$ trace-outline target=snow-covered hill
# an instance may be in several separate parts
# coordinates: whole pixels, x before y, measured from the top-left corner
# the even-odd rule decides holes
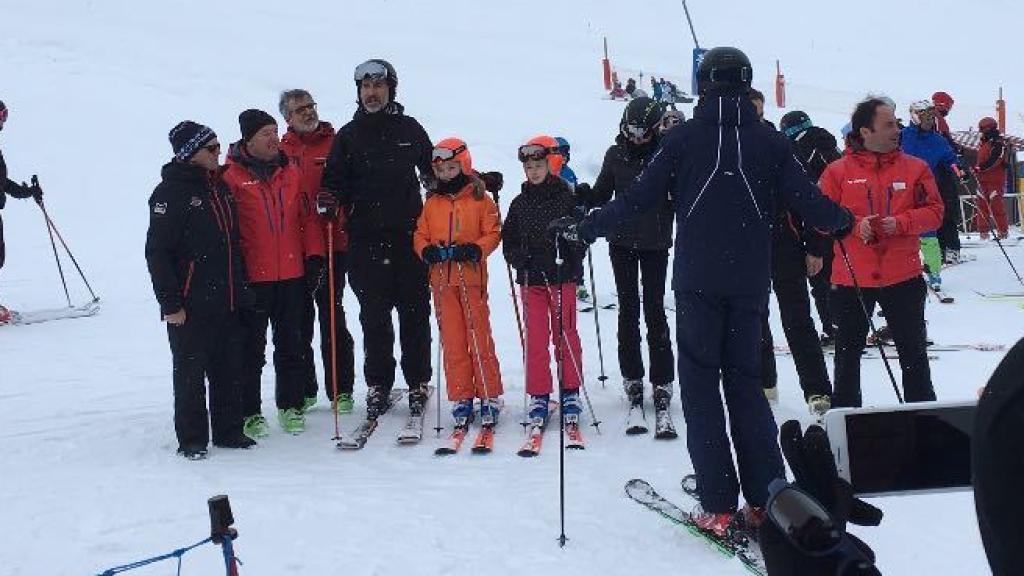
[[[387,420],[364,452],[340,453],[332,447],[330,413],[322,406],[311,414],[307,433],[297,438],[276,433],[247,454],[214,452],[208,461],[193,464],[176,457],[171,415],[170,356],[143,259],[147,198],[170,151],[165,134],[185,117],[213,126],[223,143],[238,139],[237,112],[253,106],[275,113],[279,90],[303,86],[315,94],[322,118],[341,126],[356,108],[351,68],[368,57],[385,57],[398,68],[399,98],[435,139],[457,134],[469,142],[477,167],[504,171],[510,199],[522,177],[515,146],[541,132],[563,135],[573,141],[573,163],[582,180],[592,180],[616,129],[623,104],[601,99],[601,38],[608,35],[617,64],[687,76],[691,44],[678,2],[416,2],[339,3],[317,0],[301,3],[184,0],[158,3],[109,0],[78,2],[0,0],[3,98],[12,112],[0,140],[13,179],[40,174],[51,214],[104,302],[97,318],[0,330],[0,458],[5,472],[0,498],[4,574],[82,574],[187,543],[206,532],[205,497],[230,493],[242,538],[237,543],[245,574],[675,573],[739,575],[742,571],[623,497],[628,478],[643,476],[668,495],[678,496],[678,478],[691,470],[683,440],[665,443],[622,435],[625,413],[614,354],[614,313],[602,313],[608,389],[600,388],[592,320],[581,318],[588,382],[603,434],[588,427],[588,451],[567,454],[567,548],[558,549],[557,452],[553,441],[538,460],[518,459],[522,366],[503,274],[491,277],[491,299],[509,406],[492,456],[434,459],[431,440],[412,448],[393,445],[397,420]],[[820,124],[836,132],[857,99],[869,91],[890,93],[902,106],[942,88],[958,98],[950,125],[965,129],[991,110],[997,86],[1005,86],[1012,130],[1023,126],[1016,113],[1024,85],[1008,59],[991,58],[992,39],[1010,37],[1024,10],[1011,0],[987,0],[965,9],[963,2],[838,4],[797,0],[781,4],[690,2],[702,43],[739,45],[753,58],[758,87],[770,94],[775,59],[781,59],[789,84],[789,105],[805,109]],[[857,533],[874,545],[885,574],[981,574],[986,571],[970,493],[884,500],[884,525]],[[939,342],[1013,342],[1022,334],[1024,312],[1014,303],[982,301],[971,289],[1012,290],[1016,284],[997,250],[984,247],[977,260],[945,275],[958,304],[928,309],[930,334]],[[59,306],[63,298],[42,221],[34,204],[11,200],[3,213],[9,254],[0,278],[0,302],[21,309]],[[969,399],[1000,358],[996,353],[958,352],[944,355],[933,366],[936,389],[942,399]],[[806,414],[791,362],[780,358],[780,421]],[[873,404],[893,402],[881,365],[865,361],[865,396]],[[184,574],[216,573],[217,553],[211,546],[187,556]],[[603,242],[595,250],[600,294],[614,291]],[[348,294],[351,325],[359,338],[355,300]],[[266,399],[272,394],[272,371],[264,373]],[[769,107],[767,116],[775,121],[785,112]],[[81,302],[87,294],[76,283],[73,296]],[[166,566],[137,574],[166,574]],[[1010,254],[1024,264],[1024,248]]]

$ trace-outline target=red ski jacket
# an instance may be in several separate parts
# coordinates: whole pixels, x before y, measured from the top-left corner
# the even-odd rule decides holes
[[[984,192],[989,193],[995,191],[1001,193],[1005,192],[1007,171],[1004,151],[1005,147],[1001,138],[982,140],[979,146],[977,158],[977,176],[979,184]]]
[[[322,174],[335,137],[335,131],[331,123],[321,122],[318,129],[310,133],[300,134],[289,129],[281,139],[281,149],[290,160],[300,170],[302,191],[307,203],[315,210],[317,193],[321,190]],[[348,236],[345,230],[345,218],[344,211],[339,209],[334,222],[334,252],[343,252],[348,249]],[[326,230],[326,217],[319,216],[320,228]]]
[[[859,283],[863,287],[886,287],[920,276],[923,268],[919,252],[919,234],[938,229],[943,219],[943,204],[931,171],[924,161],[897,150],[883,154],[859,149],[828,165],[818,185],[825,194],[851,211],[856,219],[852,233],[842,240]],[[878,238],[866,245],[856,233],[863,218],[872,215],[896,217],[897,229],[894,234]],[[852,278],[838,247],[834,247],[835,257],[831,281],[836,285],[853,286]]]
[[[319,231],[319,217],[302,195],[299,170],[282,153],[276,162],[265,163],[251,158],[240,142],[231,145],[223,178],[230,188],[238,209],[241,245],[249,282],[259,282],[289,280],[301,277],[305,274],[305,259],[311,256],[324,256],[323,233]]]

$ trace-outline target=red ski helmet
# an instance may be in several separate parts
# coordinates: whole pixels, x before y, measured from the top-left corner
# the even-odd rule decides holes
[[[932,96],[932,102],[939,111],[943,112],[947,112],[951,111],[955,100],[947,93],[943,91],[937,91]]]
[[[995,130],[998,130],[998,123],[994,118],[990,117],[984,117],[979,121],[978,126],[979,131],[984,132]]]

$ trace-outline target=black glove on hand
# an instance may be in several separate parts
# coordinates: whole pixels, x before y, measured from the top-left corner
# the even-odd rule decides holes
[[[324,275],[325,266],[324,268],[325,259],[321,256],[311,256],[305,260],[305,279],[307,287],[311,294],[315,295],[322,286],[325,274]]]
[[[494,171],[490,172],[479,173],[479,177],[484,183],[486,190],[492,193],[492,194],[501,190],[503,186],[503,175],[499,172]]]
[[[841,240],[850,234],[853,230],[855,222],[855,218],[850,210],[844,207],[843,210],[846,216],[845,218],[846,224],[832,232],[832,237],[837,240]]]
[[[431,173],[425,173],[420,175],[420,181],[423,188],[429,192],[432,192],[436,190],[438,186],[438,181],[436,177]]]
[[[589,244],[594,242],[595,236],[589,232],[589,228],[586,224],[585,219],[577,216],[566,216],[551,221],[548,226],[548,231],[570,242],[581,244],[585,243]]]
[[[336,197],[329,191],[324,189],[319,191],[316,198],[317,208],[317,213],[328,219],[334,219],[338,213],[339,205]]]
[[[587,208],[593,207],[592,196],[592,187],[587,183],[580,183],[576,185],[574,192],[577,205]]]
[[[453,247],[451,258],[457,262],[479,262],[482,256],[482,251],[480,247],[473,243],[468,243],[464,244],[458,244]]]
[[[422,260],[429,265],[436,264],[445,260],[444,255],[439,247],[435,245],[428,245],[423,250],[421,256]]]

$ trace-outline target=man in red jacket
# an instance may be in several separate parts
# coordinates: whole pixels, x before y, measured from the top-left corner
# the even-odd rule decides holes
[[[322,236],[316,214],[304,202],[299,171],[280,150],[276,121],[266,112],[250,109],[238,115],[242,139],[230,146],[224,178],[238,207],[242,251],[254,301],[254,311],[246,314],[245,371],[243,375],[242,397],[245,433],[251,437],[265,436],[268,432],[266,421],[261,413],[260,382],[264,362],[268,321],[273,331],[276,396],[280,426],[288,433],[297,434],[304,430],[303,400],[308,374],[304,364],[302,323],[307,299],[320,276],[324,252]]]
[[[832,275],[834,289],[832,302],[837,326],[833,407],[861,407],[860,362],[869,326],[856,289],[858,284],[869,315],[877,302],[885,313],[899,356],[906,401],[935,400],[927,357],[924,312],[926,289],[922,276],[918,234],[935,229],[942,223],[943,207],[933,175],[926,163],[899,150],[900,131],[893,109],[880,100],[872,98],[858,104],[852,118],[851,147],[843,158],[830,164],[822,174],[819,186],[830,198],[848,208],[855,217],[854,232],[837,245]]]
[[[1006,187],[1007,173],[1005,155],[1005,143],[994,118],[986,117],[979,121],[978,127],[981,134],[981,140],[978,151],[976,172],[979,186],[975,222],[976,228],[980,233],[982,239],[988,239],[992,221],[994,220],[998,237],[1004,240],[1008,235],[1008,227],[1006,211],[1003,197]]]
[[[281,141],[281,149],[301,173],[301,186],[305,204],[311,210],[316,210],[318,195],[326,208],[317,219],[316,228],[326,240],[326,226],[329,220],[333,227],[333,255],[335,290],[334,308],[335,320],[335,333],[332,339],[330,325],[331,298],[328,284],[326,263],[321,261],[318,265],[324,272],[314,284],[313,298],[307,299],[303,328],[305,363],[308,375],[303,409],[308,409],[315,405],[318,387],[312,353],[314,313],[313,300],[318,308],[322,358],[325,375],[325,388],[328,398],[334,402],[334,387],[332,382],[336,382],[338,395],[336,404],[339,414],[349,414],[353,408],[354,357],[352,337],[347,327],[343,302],[346,273],[346,257],[348,242],[343,213],[337,209],[333,194],[321,191],[321,181],[327,157],[334,141],[335,131],[330,123],[320,121],[314,100],[307,90],[295,89],[282,92],[279,102],[279,111],[289,127]],[[332,374],[332,340],[338,373]]]

